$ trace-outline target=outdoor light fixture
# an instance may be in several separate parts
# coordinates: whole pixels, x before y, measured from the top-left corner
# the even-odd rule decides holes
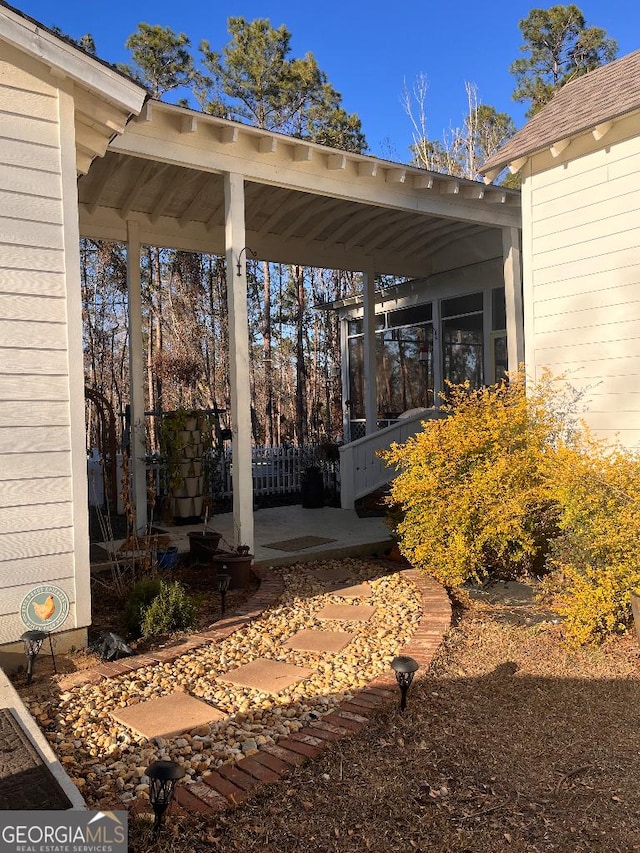
[[[177,781],[185,776],[185,769],[175,762],[168,760],[159,760],[152,763],[144,772],[150,779],[149,796],[150,801],[155,817],[153,829],[156,836],[160,832],[165,814],[172,800]]]
[[[241,275],[241,262],[242,256],[246,251],[247,255],[250,255],[253,259],[257,258],[257,252],[253,251],[250,247],[246,246],[239,253],[236,265],[237,269],[237,276],[240,277]]]
[[[23,633],[20,638],[24,644],[24,649],[27,662],[26,685],[30,684],[33,674],[33,668],[34,662],[40,651],[44,640],[49,636],[54,672],[57,672],[50,634],[37,630],[31,630]]]
[[[231,579],[231,575],[224,573],[216,574],[217,589],[221,597],[221,615],[224,615],[225,611],[225,599],[227,591],[228,591]],[[228,568],[224,564],[223,569]]]
[[[391,661],[391,666],[395,673],[401,692],[401,697],[400,710],[404,711],[406,707],[406,696],[413,679],[415,673],[418,669],[419,665],[413,658],[406,656],[397,656]]]

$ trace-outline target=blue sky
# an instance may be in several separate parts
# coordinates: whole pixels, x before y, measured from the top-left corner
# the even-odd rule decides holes
[[[188,34],[195,49],[203,37],[217,50],[228,41],[226,23],[228,16],[267,17],[275,27],[284,23],[292,33],[292,46],[295,56],[311,51],[335,88],[342,94],[345,108],[360,115],[371,154],[407,161],[412,129],[400,102],[405,81],[410,86],[421,72],[428,78],[427,123],[430,138],[440,138],[448,127],[461,124],[466,106],[465,80],[477,84],[481,100],[511,114],[519,128],[524,122],[525,107],[511,100],[514,82],[507,68],[518,55],[521,41],[518,23],[535,5],[546,8],[551,5],[524,0],[491,0],[487,3],[459,0],[455,3],[402,0],[398,2],[336,0],[286,2],[243,0],[186,0],[180,4],[172,0],[109,0],[103,3],[71,0],[51,4],[50,0],[13,0],[20,10],[49,26],[57,26],[76,38],[88,32],[94,37],[99,56],[114,63],[130,59],[123,43],[141,21],[169,27]],[[640,48],[640,4],[627,0],[578,2],[589,24],[601,26],[619,42],[619,56]]]

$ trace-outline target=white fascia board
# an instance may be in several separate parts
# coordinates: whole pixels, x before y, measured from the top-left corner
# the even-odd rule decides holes
[[[55,73],[68,77],[81,86],[95,92],[128,113],[138,114],[147,96],[146,91],[139,85],[127,79],[99,61],[93,59],[57,37],[35,22],[16,13],[4,6],[0,6],[0,38],[30,56],[48,66]]]
[[[217,140],[236,143],[240,150],[232,156],[243,157],[249,150],[252,156],[261,147],[268,148],[269,153],[276,151],[282,166],[300,163],[303,167],[313,162],[312,169],[347,175],[351,178],[362,178],[365,185],[372,178],[377,178],[379,183],[391,186],[404,186],[413,190],[433,186],[433,182],[456,184],[456,179],[450,176],[428,172],[419,167],[394,162],[359,153],[340,150],[309,141],[202,113],[197,113],[200,125],[208,127],[207,136],[214,136],[212,148],[216,147]],[[171,127],[177,128],[181,126],[183,116],[192,112],[188,108],[153,100],[153,123],[160,127],[159,134],[163,134]],[[518,190],[505,189],[507,193],[519,198]],[[464,181],[457,184],[471,186],[482,182]],[[252,176],[238,165],[246,179]],[[276,144],[268,147],[267,141],[270,137]],[[176,134],[169,131],[169,138],[174,139]],[[120,143],[116,142],[112,147],[116,149]],[[269,170],[273,167],[274,163],[269,163]],[[224,166],[217,171],[226,171]]]

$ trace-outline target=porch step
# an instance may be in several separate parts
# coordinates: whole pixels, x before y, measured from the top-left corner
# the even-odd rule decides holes
[[[367,495],[355,501],[354,508],[357,514],[360,518],[375,517],[386,517],[388,510],[386,500],[390,492],[389,486],[377,489]]]

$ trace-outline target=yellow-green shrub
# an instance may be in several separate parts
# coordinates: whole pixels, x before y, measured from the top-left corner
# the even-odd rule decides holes
[[[424,431],[381,455],[401,472],[392,484],[390,501],[400,508],[396,528],[401,552],[414,564],[447,585],[454,586],[473,580],[512,576],[544,569],[552,574],[544,583],[544,591],[553,595],[553,605],[565,618],[566,637],[575,642],[591,642],[627,628],[631,617],[630,590],[640,587],[640,461],[636,455],[594,441],[575,416],[576,397],[557,392],[559,381],[547,376],[526,395],[523,377],[475,391],[459,386],[451,387],[445,407],[448,418],[425,424]]]
[[[571,640],[581,643],[600,640],[610,634],[625,630],[631,618],[630,591],[640,587],[640,461],[632,454],[619,450],[607,452],[603,447],[591,442],[580,455],[560,453],[550,480],[553,497],[559,508],[559,534],[552,545],[549,566],[553,571],[546,586],[556,594],[555,607],[565,618],[566,633]]]
[[[452,386],[443,407],[449,417],[427,423],[423,431],[383,454],[386,462],[401,470],[391,487],[391,501],[399,505],[404,513],[397,527],[400,549],[410,561],[447,585],[458,585],[470,579],[482,580],[490,576],[512,577],[541,567],[548,539],[555,528],[555,516],[543,463],[555,454],[562,428],[562,418],[554,413],[549,403],[550,391],[548,386],[527,398],[522,375],[505,382],[473,391],[466,386]]]

